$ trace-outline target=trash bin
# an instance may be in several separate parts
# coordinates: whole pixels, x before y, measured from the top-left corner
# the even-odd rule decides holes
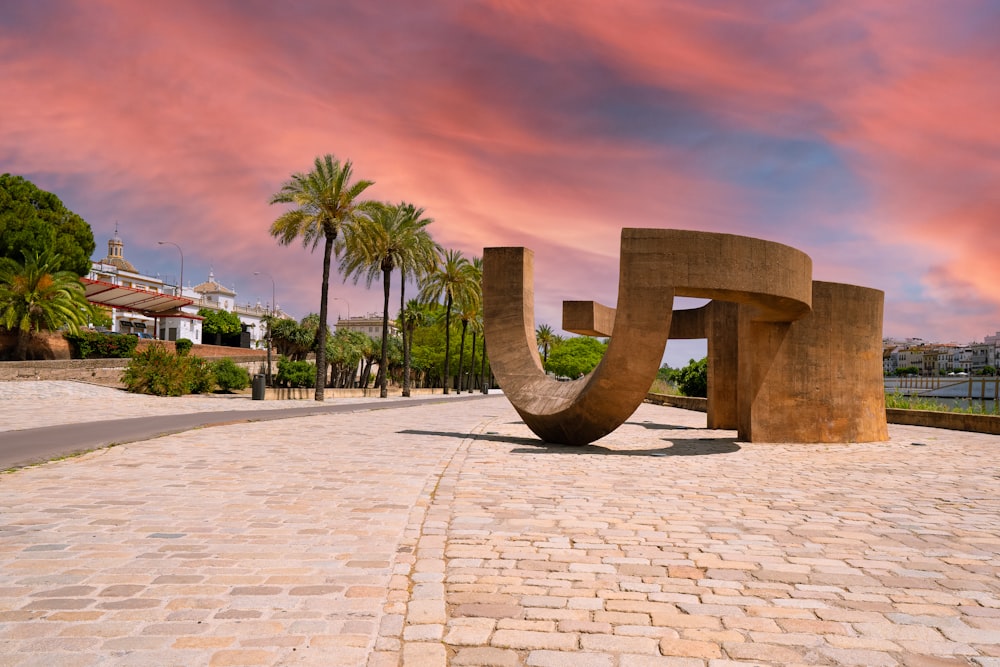
[[[265,375],[261,374],[257,374],[253,376],[252,385],[252,400],[264,400],[265,396],[266,380]]]

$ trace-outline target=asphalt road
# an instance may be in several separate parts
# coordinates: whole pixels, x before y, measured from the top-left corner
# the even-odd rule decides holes
[[[359,412],[393,408],[412,407],[434,403],[487,399],[489,395],[471,394],[388,400],[368,403],[317,405],[276,410],[239,410],[142,417],[50,426],[38,428],[0,432],[0,471],[17,468],[113,445],[145,440],[193,429],[243,422],[266,421],[328,414]]]

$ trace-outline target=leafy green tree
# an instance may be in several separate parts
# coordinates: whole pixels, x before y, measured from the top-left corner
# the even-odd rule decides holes
[[[666,382],[674,382],[678,370],[673,368],[667,364],[663,364],[657,372],[656,379]]]
[[[206,308],[202,308],[198,310],[198,315],[204,318],[202,325],[202,331],[207,334],[232,335],[239,334],[242,329],[242,325],[238,315],[222,310],[214,310]]]
[[[38,253],[26,252],[23,264],[6,258],[0,261],[0,324],[10,331],[16,331],[18,335],[13,355],[15,359],[26,360],[31,339],[35,332],[42,330],[54,331],[63,328],[72,334],[78,333],[80,328],[87,325],[93,311],[86,298],[85,290],[77,275],[71,271],[57,269],[62,263],[59,256],[51,252]]]
[[[986,376],[995,376],[997,371],[995,367],[990,365],[986,365],[988,366],[984,366],[980,373],[981,375]]]
[[[110,309],[106,307],[91,304],[91,311],[90,324],[94,327],[109,330],[113,327],[113,322]]]
[[[336,239],[343,225],[365,216],[373,209],[374,203],[360,200],[362,193],[374,183],[364,179],[351,183],[352,165],[350,161],[341,163],[328,153],[325,157],[315,159],[313,171],[306,173],[295,173],[270,200],[270,204],[291,204],[295,207],[279,216],[270,226],[270,234],[278,239],[281,245],[288,245],[298,238],[302,239],[303,246],[315,249],[322,238],[324,245],[323,270],[319,319],[325,325],[317,328],[316,351],[316,377],[315,401],[323,401],[326,381],[326,346],[328,311],[330,266]]]
[[[338,329],[327,340],[327,360],[332,369],[332,383],[334,387],[348,388],[352,387],[359,365],[367,352],[372,348],[372,339],[362,332],[348,329]]]
[[[676,384],[678,389],[682,395],[692,397],[707,397],[707,367],[708,363],[707,357],[697,361],[690,359],[688,365],[683,368],[676,371],[675,378]]]
[[[444,297],[445,313],[445,349],[443,387],[443,394],[448,394],[451,381],[450,366],[450,353],[451,315],[453,306],[456,300],[475,300],[476,278],[472,264],[457,250],[446,250],[440,264],[422,280],[419,298],[426,302],[436,302]]]
[[[431,325],[435,321],[431,306],[415,299],[411,299],[401,311],[398,319],[403,333],[402,343],[403,347],[403,371],[404,375],[403,384],[403,396],[410,396],[410,377],[413,367],[413,336],[418,328]],[[421,365],[420,370],[426,370]]]
[[[379,368],[380,397],[387,398],[389,339],[389,306],[391,273],[398,268],[404,273],[402,284],[405,290],[405,274],[407,270],[428,270],[433,266],[436,256],[436,246],[425,228],[433,220],[417,216],[412,206],[405,205],[380,204],[368,218],[358,218],[345,226],[345,232],[342,236],[340,270],[345,280],[353,276],[355,284],[363,277],[368,288],[375,279],[381,278],[383,287],[383,316]]]
[[[271,340],[279,355],[288,357],[293,361],[301,361],[305,359],[314,341],[314,332],[307,329],[293,319],[289,318],[270,318],[267,323],[271,328]]]
[[[0,176],[0,256],[20,262],[26,256],[39,256],[49,251],[56,262],[52,267],[53,272],[70,271],[78,277],[86,276],[91,266],[90,258],[96,247],[90,225],[78,215],[67,209],[56,195],[42,190],[22,177],[6,173]]]
[[[558,376],[574,379],[591,372],[600,362],[607,348],[607,344],[595,338],[583,336],[569,337],[552,349],[544,368]]]

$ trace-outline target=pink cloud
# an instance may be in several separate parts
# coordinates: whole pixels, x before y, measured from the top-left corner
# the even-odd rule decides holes
[[[362,4],[338,12],[224,3],[63,3],[57,20],[35,21],[27,32],[0,31],[5,96],[0,102],[0,152],[7,170],[37,175],[64,189],[97,230],[99,249],[117,218],[132,235],[129,246],[165,271],[174,259],[154,246],[158,238],[184,239],[191,275],[210,266],[259,292],[251,272],[267,265],[300,315],[318,304],[319,258],[297,248],[278,248],[266,230],[279,211],[265,202],[284,180],[327,151],[353,160],[357,175],[376,180],[371,195],[392,200],[406,199],[426,208],[439,241],[477,256],[486,245],[531,245],[537,254],[541,306],[550,321],[563,298],[614,299],[620,227],[668,226],[742,233],[807,246],[820,277],[887,288],[887,324],[920,326],[909,310],[924,302],[929,312],[947,313],[956,338],[981,336],[990,317],[1000,320],[996,236],[999,134],[993,116],[1000,103],[1000,51],[993,32],[973,23],[982,3],[958,0],[945,11],[933,2],[911,7],[830,1],[807,11],[788,6],[780,16],[746,3],[579,3],[562,0],[542,4],[507,0],[473,5],[427,3],[417,7]],[[783,142],[820,146],[842,163],[789,190],[743,177],[760,159],[759,150]],[[857,181],[856,201],[837,206],[834,180],[822,180],[838,169]],[[915,258],[905,274],[880,265],[902,242]],[[357,310],[367,297],[361,289],[337,286]],[[972,294],[980,309],[958,302],[955,294]],[[794,175],[799,163],[790,161],[777,171]]]

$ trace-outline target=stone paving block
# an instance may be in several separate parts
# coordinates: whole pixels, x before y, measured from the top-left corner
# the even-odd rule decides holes
[[[657,656],[627,654],[620,656],[619,667],[705,667],[705,661],[699,658],[688,658],[673,656]]]
[[[404,645],[402,653],[402,663],[408,667],[446,667],[447,655],[445,648],[442,644],[436,643],[408,643]]]
[[[495,632],[490,641],[491,645],[502,648],[519,649],[543,649],[566,650],[578,648],[580,638],[575,634],[506,629],[500,629]]]
[[[661,640],[659,645],[660,651],[664,656],[675,656],[708,659],[722,657],[720,646],[716,642],[694,641],[685,639],[665,638]]]
[[[614,665],[615,656],[607,653],[551,651],[545,650],[529,652],[526,664],[530,667],[610,667]]]
[[[583,649],[599,652],[647,654],[659,654],[658,642],[656,638],[642,637],[631,637],[615,635],[595,634],[581,634],[580,643]]]
[[[492,667],[517,667],[521,664],[519,656],[515,651],[490,647],[479,647],[475,648],[461,648],[450,661],[451,665],[459,666]]]

